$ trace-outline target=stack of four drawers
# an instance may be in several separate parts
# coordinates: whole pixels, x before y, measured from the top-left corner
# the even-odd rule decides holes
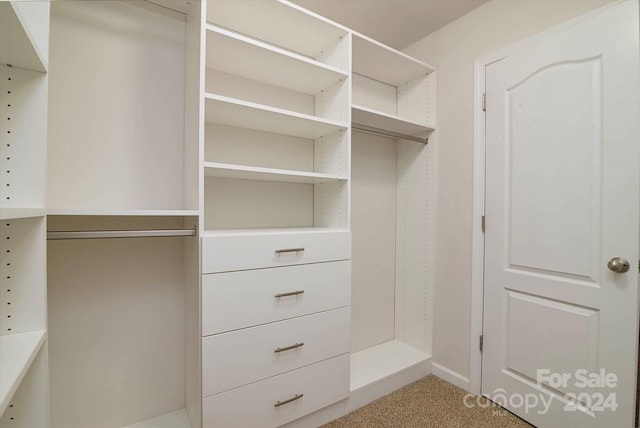
[[[202,242],[202,357],[203,427],[277,427],[346,398],[349,392],[349,380],[351,240],[349,231],[328,231],[227,234],[204,238]]]

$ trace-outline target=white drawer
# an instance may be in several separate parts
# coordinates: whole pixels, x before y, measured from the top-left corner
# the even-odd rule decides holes
[[[276,233],[238,234],[224,234],[202,238],[202,274],[211,273],[312,263],[328,261],[347,260],[351,258],[351,233],[346,231],[287,232],[280,230]]]
[[[349,392],[349,355],[345,354],[337,357],[239,388],[203,399],[203,428],[264,428],[277,427],[346,398]],[[301,395],[301,398],[276,407],[278,401],[282,402]]]
[[[202,379],[203,398],[253,382],[289,371],[348,352],[350,341],[350,307],[335,310],[260,326],[207,337],[202,342]]]
[[[202,334],[205,336],[328,310],[349,306],[351,299],[350,281],[351,277],[351,261],[341,261],[295,266],[204,275],[202,279]]]

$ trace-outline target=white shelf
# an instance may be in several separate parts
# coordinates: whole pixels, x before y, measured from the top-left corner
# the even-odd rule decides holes
[[[292,52],[266,44],[212,25],[207,25],[206,54],[206,67],[227,73],[312,95],[316,95],[340,80],[348,77],[347,73],[332,67]]]
[[[0,415],[3,414],[13,396],[32,363],[35,357],[45,341],[46,330],[32,332],[6,335],[0,335]]]
[[[227,97],[213,94],[205,94],[206,106],[206,122],[215,123],[267,132],[287,135],[310,139],[315,139],[347,129],[348,125],[334,121],[320,118],[313,116]]]
[[[347,180],[347,178],[328,174],[290,170],[256,167],[223,163],[211,162],[205,162],[205,176],[214,177],[266,181],[284,182],[306,184],[315,184],[330,181]]]
[[[351,391],[355,391],[362,388],[389,378],[399,373],[424,363],[430,360],[431,356],[410,346],[396,340],[392,340],[352,354],[351,357]]]
[[[354,32],[353,37],[353,72],[387,84],[392,86],[396,86],[432,72],[434,68],[403,53],[393,49],[363,35]]]
[[[220,0],[207,2],[207,21],[232,30],[305,55],[314,58],[319,57],[325,49],[339,42],[347,33],[347,29],[336,24],[321,16],[305,10],[291,3],[279,1],[253,1]]]
[[[185,409],[180,409],[175,411],[142,421],[129,425],[121,427],[123,428],[191,428],[191,426],[187,415]]]
[[[201,233],[201,237],[211,237],[234,236],[259,235],[282,235],[286,234],[331,233],[340,232],[349,233],[348,229],[302,227],[304,228],[276,228],[262,229],[258,228],[236,229],[207,230]]]
[[[44,216],[46,213],[44,208],[0,208],[0,220],[5,220],[25,218],[40,217]]]
[[[435,128],[426,122],[421,123],[402,118],[397,116],[382,112],[362,106],[353,104],[352,107],[352,123],[376,128],[396,133],[422,138],[426,138]]]
[[[169,217],[174,216],[196,216],[200,213],[196,210],[79,210],[57,209],[49,209],[46,215],[67,216],[165,216]]]
[[[10,64],[17,67],[46,72],[47,68],[46,59],[46,52],[40,52],[38,39],[42,38],[36,33],[43,30],[33,23],[31,17],[37,19],[42,18],[40,12],[45,7],[48,15],[48,5],[41,4],[23,5],[27,2],[15,2],[1,1],[0,6],[0,64]]]

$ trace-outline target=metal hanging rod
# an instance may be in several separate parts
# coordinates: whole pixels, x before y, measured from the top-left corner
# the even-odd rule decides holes
[[[158,230],[113,230],[91,231],[51,231],[47,232],[47,240],[53,240],[88,239],[127,238],[165,237],[196,236],[196,229],[160,229]]]
[[[380,135],[388,137],[396,138],[418,142],[425,144],[428,144],[428,138],[423,138],[414,136],[381,129],[373,127],[367,125],[363,125],[354,123],[351,128],[358,131],[375,135]]]

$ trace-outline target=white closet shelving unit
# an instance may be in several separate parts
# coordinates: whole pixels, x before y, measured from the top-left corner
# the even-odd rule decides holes
[[[47,330],[45,234],[46,230],[45,207],[46,116],[49,16],[49,2],[12,2],[0,2],[0,427],[27,426],[48,426]]]
[[[432,67],[360,34],[353,33],[353,89],[352,122],[353,131],[352,210],[353,249],[351,391],[349,410],[355,409],[429,373],[431,358],[431,334],[432,294],[428,282],[427,259],[428,231],[427,226],[428,136],[434,130],[436,74]]]
[[[339,26],[326,26],[326,21],[287,2],[216,2],[208,2],[206,44],[205,123],[203,281],[203,320],[212,312],[226,313],[222,306],[210,307],[205,296],[212,293],[225,302],[230,297],[211,291],[225,288],[214,281],[209,273],[273,267],[279,260],[257,257],[248,249],[271,245],[268,239],[291,239],[292,235],[326,230],[316,214],[327,206],[335,219],[348,212],[346,221],[331,221],[328,230],[354,230],[350,397],[324,414],[339,416],[430,372],[432,299],[427,272],[427,201],[428,159],[427,138],[434,129],[436,74],[432,67],[362,35]],[[330,156],[341,168],[318,169],[318,137],[330,133],[329,125],[353,132],[354,148],[349,144]],[[334,199],[318,207],[318,187],[300,184],[345,180],[349,196],[346,201],[329,194]],[[297,137],[314,141],[314,161],[303,168],[295,164]],[[325,115],[326,94],[347,99],[350,115]],[[325,90],[318,103],[318,89],[347,80],[344,75],[351,76],[348,94]],[[339,50],[325,48],[335,43],[336,36],[347,43],[348,58],[334,62]],[[313,109],[299,94],[314,95]],[[306,264],[295,258],[283,264]],[[252,324],[248,315],[242,327]]]
[[[428,137],[435,125],[435,72],[432,67],[288,2],[277,0],[155,1],[63,2],[48,2],[0,2],[0,278],[0,427],[31,426],[114,428],[208,428],[214,426],[318,426],[426,374],[430,370],[432,297],[427,277],[428,213]],[[190,235],[194,236],[149,237],[157,230],[176,230]],[[96,240],[103,231],[122,237]],[[48,232],[83,232],[62,235]]]

